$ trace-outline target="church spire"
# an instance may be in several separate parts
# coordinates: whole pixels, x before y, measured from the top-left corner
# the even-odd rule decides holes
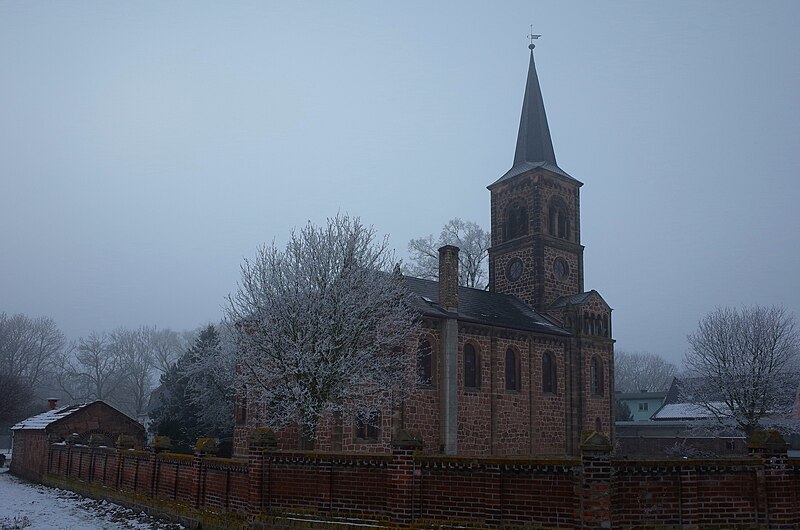
[[[514,160],[514,166],[527,162],[535,163],[540,162],[546,162],[557,166],[556,161],[535,65],[533,50],[535,46],[532,42],[529,46],[531,51],[526,85]]]
[[[543,168],[568,178],[573,179],[568,174],[558,167],[551,138],[542,96],[535,65],[533,50],[535,46],[532,41],[540,35],[531,35],[529,68],[528,72],[513,166],[505,175],[489,187],[535,168]]]

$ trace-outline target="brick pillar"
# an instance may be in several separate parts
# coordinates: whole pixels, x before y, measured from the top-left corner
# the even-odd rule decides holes
[[[612,447],[608,438],[597,431],[585,433],[581,444],[582,478],[580,497],[582,529],[604,529],[611,528],[611,494],[610,490],[611,476],[611,469],[610,456]]]
[[[763,458],[763,467],[756,472],[756,494],[758,513],[758,523],[769,528],[796,528],[800,520],[800,498],[793,480],[792,471],[787,464],[787,457],[788,445],[778,431],[755,431],[748,442],[748,453],[752,456]]]
[[[270,495],[269,486],[270,482],[268,454],[277,450],[277,438],[271,429],[260,428],[255,430],[249,435],[248,443],[249,511],[251,518],[270,509]]]
[[[415,500],[418,496],[417,487],[418,481],[414,479],[419,472],[416,466],[414,456],[422,447],[422,440],[416,432],[407,430],[400,430],[392,442],[392,454],[393,458],[388,467],[389,479],[389,488],[387,506],[388,515],[392,522],[401,525],[408,525],[419,515],[415,509]]]
[[[439,255],[439,283],[438,302],[441,307],[449,311],[457,312],[458,308],[458,279],[459,281],[458,260],[459,248],[451,245],[446,245],[438,249]]]

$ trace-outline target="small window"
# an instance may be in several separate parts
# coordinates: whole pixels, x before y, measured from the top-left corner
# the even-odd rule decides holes
[[[476,389],[480,387],[480,371],[477,352],[472,344],[466,343],[463,348],[464,362],[464,384],[465,388],[469,388]]]
[[[603,368],[602,363],[598,357],[593,357],[591,361],[590,370],[591,393],[596,396],[602,396],[604,393],[604,385]]]
[[[426,338],[420,341],[418,348],[417,362],[418,378],[419,383],[423,385],[431,385],[432,381],[432,349],[431,344]]]
[[[376,417],[373,421],[367,421],[360,419],[356,419],[355,432],[355,439],[363,441],[377,441],[379,432],[379,428],[376,424],[378,423],[380,418]]]
[[[519,390],[518,363],[517,356],[513,349],[508,348],[505,355],[505,374],[506,390],[514,391]]]
[[[649,404],[646,402],[642,403],[639,403],[639,411],[648,411],[649,407]]]
[[[556,393],[557,389],[557,373],[554,359],[550,352],[544,352],[542,359],[542,391],[546,393]]]

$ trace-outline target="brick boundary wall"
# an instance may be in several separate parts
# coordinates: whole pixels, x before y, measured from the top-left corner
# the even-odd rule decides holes
[[[800,528],[800,460],[786,458],[786,445],[773,439],[751,445],[751,455],[745,458],[633,460],[613,458],[609,441],[597,432],[585,437],[580,457],[506,458],[422,455],[421,441],[409,432],[395,440],[392,454],[323,453],[277,450],[273,433],[261,431],[251,439],[249,459],[224,459],[200,452],[190,455],[52,443],[48,448],[47,471],[41,482],[130,505],[179,521],[192,528],[334,528],[356,520],[362,526],[432,528],[462,527],[483,528],[582,528],[586,529],[681,528],[703,529]]]

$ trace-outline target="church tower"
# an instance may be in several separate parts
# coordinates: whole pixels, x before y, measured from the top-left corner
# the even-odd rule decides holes
[[[513,166],[499,179],[488,187],[491,193],[491,247],[489,251],[489,291],[515,295],[538,311],[543,312],[560,297],[582,293],[584,288],[583,267],[583,247],[580,242],[580,188],[583,184],[569,175],[557,165],[534,61],[534,44],[530,44],[530,61]]]

